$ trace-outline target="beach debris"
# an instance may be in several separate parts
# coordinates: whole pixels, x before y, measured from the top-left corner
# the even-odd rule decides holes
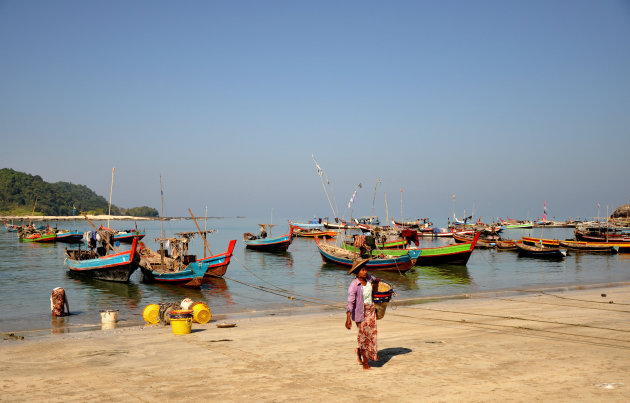
[[[601,297],[605,297],[608,295],[604,293],[603,294],[602,292]]]
[[[620,387],[624,384],[620,383],[600,383],[598,384],[594,384],[594,386],[599,387],[605,389],[615,389]]]
[[[425,343],[432,344],[445,344],[445,342],[441,340],[425,340]]]
[[[190,309],[191,305],[195,302],[193,300],[189,298],[186,298],[181,301],[180,305],[182,309],[186,310]]]
[[[236,327],[236,323],[229,323],[221,322],[223,323],[218,323],[216,326],[219,328],[227,328]]]
[[[69,306],[68,300],[64,289],[60,287],[55,287],[52,291],[50,299],[51,305],[51,314],[54,319],[61,316],[70,315]]]
[[[4,340],[24,340],[24,337],[19,335],[15,335],[14,333],[4,333],[3,336],[4,336]]]

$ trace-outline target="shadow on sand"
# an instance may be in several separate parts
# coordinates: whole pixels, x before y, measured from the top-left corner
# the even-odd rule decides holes
[[[401,347],[397,347],[395,348],[389,348],[381,350],[378,353],[380,360],[378,361],[370,361],[370,365],[373,367],[381,367],[385,365],[391,358],[398,355],[407,354],[413,351],[407,348]]]

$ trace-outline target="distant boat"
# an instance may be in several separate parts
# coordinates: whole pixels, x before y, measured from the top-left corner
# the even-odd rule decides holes
[[[596,253],[618,253],[621,249],[618,244],[610,243],[600,243],[577,241],[559,241],[559,245],[564,248],[574,251]],[[630,244],[627,245],[623,245],[627,247],[626,248],[630,249]]]
[[[337,236],[337,231],[328,231],[324,230],[324,225],[320,224],[308,223],[309,224],[296,223],[289,220],[289,224],[293,232],[294,236],[303,237],[308,237],[313,238],[317,236],[325,238],[333,238]]]
[[[140,257],[136,252],[138,239],[134,237],[130,250],[99,256],[94,250],[83,250],[79,249],[71,250],[66,249],[64,263],[68,269],[75,273],[102,280],[122,282],[127,282],[132,274],[139,266]]]
[[[47,228],[41,229],[37,229],[31,226],[23,226],[18,229],[18,237],[20,241],[25,242],[47,243],[51,243],[55,242],[56,237],[56,233],[53,229]]]
[[[21,226],[19,225],[14,224],[10,224],[5,221],[3,221],[4,225],[8,232],[17,232],[18,230]]]
[[[271,252],[286,251],[292,242],[294,236],[292,227],[290,228],[290,232],[278,237],[267,237],[266,228],[271,228],[273,224],[258,224],[261,228],[261,235],[256,236],[251,233],[243,233],[243,241],[246,247],[246,248],[254,250]]]
[[[73,243],[77,243],[82,241],[84,234],[77,230],[56,230],[56,236],[55,241],[58,242]]]
[[[140,241],[145,235],[145,231],[139,231],[135,229],[121,230],[117,230],[101,226],[100,225],[99,230],[109,231],[113,232],[113,241],[115,242],[117,241],[123,243],[130,243],[136,238]]]
[[[481,232],[477,232],[473,234],[475,235],[463,233],[453,233],[453,238],[456,242],[461,243],[468,242],[472,242],[474,238],[477,238],[476,246],[483,248],[495,248],[497,241],[502,240],[498,235],[490,233],[491,234],[486,234],[482,239]]]
[[[516,246],[520,255],[524,256],[544,258],[564,258],[567,254],[565,250],[561,250],[559,247],[545,246],[543,245],[535,246],[519,243],[515,243]]]

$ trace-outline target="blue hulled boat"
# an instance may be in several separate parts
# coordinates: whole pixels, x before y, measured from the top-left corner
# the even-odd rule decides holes
[[[70,250],[66,249],[64,263],[69,270],[76,273],[98,279],[110,281],[127,282],[134,271],[138,268],[139,256],[136,252],[137,240],[138,239],[134,238],[130,250],[100,256],[95,250],[80,250],[82,249]],[[108,248],[112,248],[110,244]]]
[[[208,257],[197,259],[195,255],[187,255],[187,248],[188,240],[197,233],[187,232],[189,233],[178,233],[179,238],[157,238],[157,242],[169,241],[170,251],[161,249],[158,253],[144,247],[140,252],[141,257],[140,264],[144,282],[180,285],[188,287],[197,287],[225,274],[231,259],[236,240],[230,241],[226,252]]]
[[[246,247],[247,248],[255,250],[273,252],[286,251],[291,243],[294,236],[292,226],[290,229],[289,233],[276,237],[267,236],[266,232],[266,228],[270,228],[272,224],[259,224],[261,228],[261,236],[255,236],[250,233],[243,234],[243,240]]]

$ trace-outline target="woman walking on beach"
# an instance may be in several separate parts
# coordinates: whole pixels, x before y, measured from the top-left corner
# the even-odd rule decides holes
[[[358,337],[357,335],[358,346],[355,350],[359,363],[367,370],[371,368],[367,360],[379,361],[378,353],[377,340],[376,313],[374,304],[372,300],[372,289],[378,287],[378,279],[372,275],[368,274],[365,265],[369,259],[365,259],[354,263],[348,274],[355,274],[356,278],[351,283],[348,290],[348,300],[346,309],[347,315],[345,326],[350,331],[352,321],[356,322],[358,330]]]

